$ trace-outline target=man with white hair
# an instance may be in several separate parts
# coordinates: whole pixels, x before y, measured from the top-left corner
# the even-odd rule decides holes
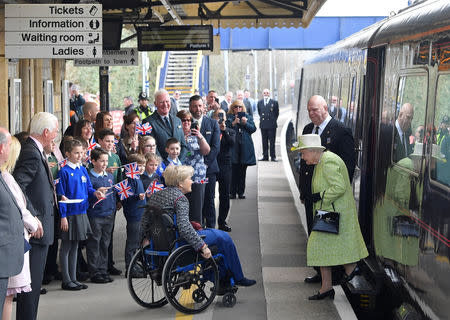
[[[4,181],[0,171],[0,235],[1,233],[0,243],[0,319],[2,317],[4,301],[6,296],[8,282],[8,278],[16,275],[20,273],[23,267],[24,257],[24,240],[22,215],[17,203],[6,182]],[[4,128],[0,127],[0,167],[8,160],[11,139],[11,134]]]
[[[32,247],[29,254],[30,260],[31,286],[33,291],[26,293],[22,293],[18,295],[17,307],[17,320],[33,320],[37,318],[37,314],[41,287],[45,266],[48,248],[53,243],[54,235],[54,216],[57,203],[55,190],[52,175],[43,149],[50,150],[55,146],[52,143],[57,136],[59,131],[59,126],[57,118],[52,114],[45,112],[39,112],[32,117],[30,125],[30,137],[22,144],[22,148],[13,175],[19,185],[22,189],[27,198],[27,207],[31,213],[41,221],[43,227],[39,227],[34,238],[29,239]]]
[[[168,139],[173,137],[180,141],[181,149],[179,159],[183,160],[187,153],[187,146],[182,128],[180,119],[170,114],[171,105],[169,93],[166,90],[162,89],[155,92],[155,99],[154,103],[156,108],[155,112],[144,120],[143,123],[149,122],[153,128],[151,135],[156,139],[157,149],[163,159],[167,158],[167,153],[165,150],[165,144]]]

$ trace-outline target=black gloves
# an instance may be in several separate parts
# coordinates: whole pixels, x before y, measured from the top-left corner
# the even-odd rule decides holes
[[[311,199],[313,203],[314,201],[314,203],[320,201],[322,199],[319,192],[317,193],[315,193],[311,195]]]

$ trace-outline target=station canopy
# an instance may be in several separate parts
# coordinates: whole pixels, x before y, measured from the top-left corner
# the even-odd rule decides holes
[[[283,27],[306,28],[322,6],[327,0],[305,0],[301,1],[283,0],[257,0],[235,1],[197,0],[162,0],[158,1],[146,0],[98,0],[103,4],[103,17],[122,17],[125,24],[156,26],[187,25],[211,25],[215,28],[222,28]]]

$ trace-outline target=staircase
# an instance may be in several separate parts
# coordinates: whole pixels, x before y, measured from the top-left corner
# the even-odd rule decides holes
[[[189,98],[193,95],[195,90],[198,88],[200,69],[202,62],[202,56],[201,51],[170,51],[163,54],[161,64],[158,68],[159,78],[159,84],[155,87],[167,90],[172,97],[175,90],[179,90],[181,93],[179,101],[180,109],[188,107]]]

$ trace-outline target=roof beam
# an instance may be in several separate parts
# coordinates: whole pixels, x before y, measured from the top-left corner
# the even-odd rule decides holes
[[[302,12],[306,8],[303,8],[290,2],[274,0],[258,0],[260,1],[267,4],[271,5],[275,7],[279,7],[285,9],[294,13]]]

